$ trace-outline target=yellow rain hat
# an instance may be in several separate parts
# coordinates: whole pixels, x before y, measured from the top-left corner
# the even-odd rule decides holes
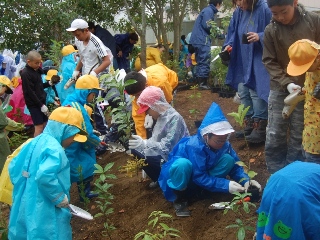
[[[99,86],[99,82],[98,78],[91,75],[82,75],[84,76],[79,77],[77,81],[76,82],[75,88],[78,89],[93,89],[104,90]]]
[[[5,92],[8,94],[12,94],[13,92],[11,89],[12,84],[11,83],[10,79],[4,75],[0,75],[0,83],[2,83],[2,84],[7,86],[7,90]]]
[[[54,69],[50,69],[47,73],[46,77],[44,78],[48,81],[51,80],[52,76],[57,75],[58,75],[58,71]]]
[[[73,45],[67,45],[63,47],[61,51],[62,55],[65,56],[66,56],[72,53],[77,52],[79,51],[77,49],[76,51]]]
[[[81,142],[85,142],[87,139],[86,135],[88,135],[81,127],[82,124],[84,120],[81,112],[76,109],[72,107],[66,107],[59,107],[52,112],[48,120],[52,120],[70,125],[77,127],[80,131],[79,133],[75,135],[74,140],[74,141]]]
[[[16,88],[19,84],[19,78],[21,77],[13,77],[11,80],[11,82],[14,88]]]

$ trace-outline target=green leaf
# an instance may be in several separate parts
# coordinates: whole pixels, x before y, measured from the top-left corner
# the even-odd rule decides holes
[[[112,168],[114,164],[114,162],[110,162],[112,163],[109,163],[105,166],[103,171],[106,172]]]
[[[237,233],[237,236],[238,240],[244,240],[245,238],[245,230],[242,226],[241,229],[240,227]]]
[[[232,224],[225,227],[228,229],[229,228],[238,228],[240,226],[236,224]]]

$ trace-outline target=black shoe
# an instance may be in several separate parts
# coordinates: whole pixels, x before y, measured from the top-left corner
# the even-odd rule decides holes
[[[176,214],[176,216],[181,217],[187,217],[191,216],[191,214],[187,207],[188,207],[188,206],[187,202],[180,202],[178,203],[174,202],[173,204]]]
[[[203,83],[202,82],[199,86],[200,89],[205,90],[211,90],[211,88],[207,85]]]
[[[250,135],[246,137],[246,140],[251,143],[260,143],[265,141],[266,139],[266,132],[267,120],[259,119],[260,118],[255,118],[254,121],[254,128]]]

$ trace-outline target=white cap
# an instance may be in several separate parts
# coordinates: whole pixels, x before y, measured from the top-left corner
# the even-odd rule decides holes
[[[67,29],[66,30],[66,31],[73,32],[77,30],[78,29],[85,29],[89,27],[87,22],[85,20],[81,19],[76,19],[71,23],[71,27]]]
[[[212,133],[216,135],[225,135],[234,132],[234,130],[230,124],[229,122],[225,121],[221,121],[208,125],[208,126],[203,128],[200,132],[201,136],[208,133]]]

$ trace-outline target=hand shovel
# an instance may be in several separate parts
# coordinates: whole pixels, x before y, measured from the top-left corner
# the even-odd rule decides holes
[[[69,204],[68,207],[69,208],[72,215],[85,219],[89,220],[93,220],[93,216],[88,212],[78,207],[71,204]]]

